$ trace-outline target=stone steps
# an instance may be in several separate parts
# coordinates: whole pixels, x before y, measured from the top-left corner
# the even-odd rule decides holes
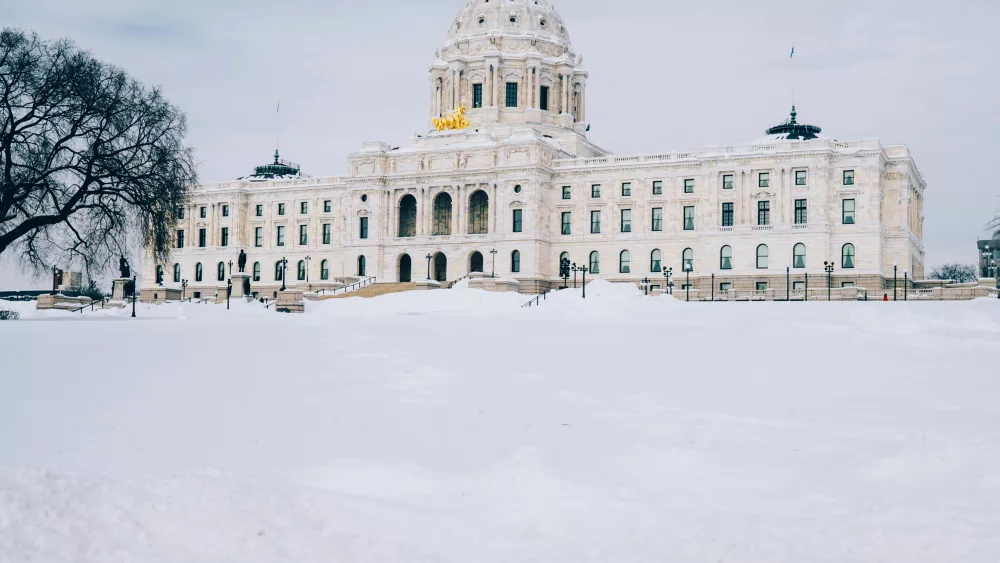
[[[376,283],[348,293],[334,296],[330,299],[339,299],[351,297],[372,298],[388,294],[416,290],[416,283]]]

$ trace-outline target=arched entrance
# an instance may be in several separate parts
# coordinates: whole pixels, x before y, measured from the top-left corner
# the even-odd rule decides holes
[[[480,252],[476,251],[471,254],[470,260],[470,266],[469,271],[483,273],[483,256]]]
[[[435,281],[442,282],[447,281],[447,259],[444,253],[437,253],[434,257],[433,261],[434,275]]]
[[[412,273],[411,275],[412,268],[411,259],[408,254],[403,254],[399,260],[399,282],[404,283],[408,283],[412,281]]]

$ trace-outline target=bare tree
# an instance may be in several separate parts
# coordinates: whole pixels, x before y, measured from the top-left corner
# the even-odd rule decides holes
[[[82,262],[89,268],[103,268],[114,255],[127,254],[127,240],[134,240],[152,251],[156,259],[166,258],[179,207],[185,203],[189,189],[197,181],[192,150],[182,143],[187,129],[184,114],[164,99],[158,88],[148,88],[118,68],[98,60],[68,40],[46,41],[16,29],[0,30],[0,255],[10,250],[37,271],[57,263]]]
[[[946,264],[933,269],[930,275],[930,279],[939,280],[949,280],[961,283],[972,283],[979,279],[977,267],[975,265],[953,264]]]

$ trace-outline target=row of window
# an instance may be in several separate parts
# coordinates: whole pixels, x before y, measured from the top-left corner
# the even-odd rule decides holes
[[[853,269],[856,263],[855,254],[856,250],[853,244],[847,243],[842,248],[841,269]],[[795,245],[793,252],[792,267],[796,269],[804,269],[806,265],[806,246],[800,243]],[[757,246],[756,257],[756,268],[762,270],[769,269],[770,265],[768,245],[762,245]],[[720,270],[733,270],[733,252],[731,246],[723,246],[720,251]],[[658,248],[650,252],[650,263],[649,272],[654,273],[659,273],[663,271],[662,254]],[[682,271],[694,271],[695,258],[693,249],[687,248],[682,251]],[[619,265],[619,273],[627,274],[631,272],[631,252],[624,249],[620,254]],[[589,257],[589,271],[593,273],[600,273],[600,253],[594,250]],[[568,252],[563,252],[560,257],[560,262],[565,258],[569,258]]]
[[[298,281],[307,281],[308,276],[307,269],[307,264],[305,260],[300,260],[297,265]],[[330,279],[329,260],[322,260],[320,264],[320,279],[326,281]],[[362,255],[357,258],[357,275],[361,277],[366,276],[366,258]],[[261,281],[261,262],[255,262],[252,267],[252,281],[257,282]],[[279,261],[275,263],[274,276],[274,281],[278,282],[283,280],[283,262]],[[217,268],[217,281],[222,282],[226,280],[226,266],[225,262],[219,262]],[[173,278],[175,283],[180,283],[182,279],[181,264],[173,264]],[[200,262],[195,267],[195,283],[203,282],[203,266]],[[163,282],[163,266],[157,266],[157,283]],[[517,264],[519,265],[519,255]]]
[[[505,106],[509,108],[518,108],[519,83],[505,83]],[[478,109],[483,108],[483,84],[477,83],[472,86],[473,108]],[[549,93],[550,91],[548,86],[540,86],[539,105],[539,109],[543,111],[549,111]]]
[[[795,183],[798,187],[807,185],[807,171],[798,169],[795,173]],[[734,174],[724,174],[722,178],[722,189],[729,190],[734,189]],[[695,194],[695,179],[683,179],[683,194]],[[758,187],[770,187],[770,172],[759,172],[758,177]],[[844,170],[843,175],[843,185],[854,185],[854,170]],[[655,179],[652,183],[652,195],[663,195],[663,181]],[[628,197],[632,196],[632,182],[622,182],[621,187],[621,197]],[[591,199],[601,198],[601,184],[592,184],[591,189]],[[572,186],[562,186],[562,200],[572,200]]]

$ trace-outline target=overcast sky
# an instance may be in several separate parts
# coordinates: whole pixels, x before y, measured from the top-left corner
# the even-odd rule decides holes
[[[590,74],[587,99],[592,140],[616,154],[655,153],[745,142],[757,138],[787,116],[791,101],[788,51],[795,42],[798,71],[797,102],[800,120],[823,127],[825,134],[838,139],[880,138],[884,144],[908,144],[927,182],[925,240],[928,265],[976,261],[975,242],[998,205],[995,163],[1000,115],[1000,43],[995,26],[1000,19],[1000,0],[844,0],[816,2],[783,0],[674,2],[659,0],[568,0],[555,3]],[[427,69],[464,1],[222,0],[0,0],[0,24],[34,30],[49,38],[69,37],[98,57],[117,64],[149,84],[157,85],[188,114],[190,143],[196,148],[202,181],[233,180],[272,157],[275,143],[275,100],[281,99],[281,153],[313,176],[343,174],[347,155],[369,139],[403,145],[413,132],[427,130]],[[26,284],[9,264],[0,265],[0,289]]]

